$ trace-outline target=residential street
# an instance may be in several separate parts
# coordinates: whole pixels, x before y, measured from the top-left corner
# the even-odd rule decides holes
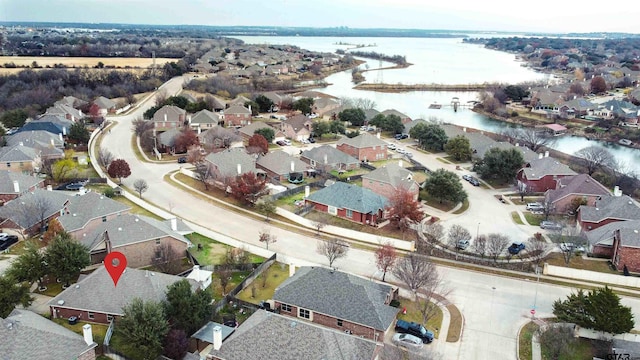
[[[517,330],[531,316],[529,311],[533,305],[536,292],[535,278],[525,281],[446,267],[440,267],[449,286],[453,291],[449,299],[461,309],[465,320],[462,341],[457,343],[444,343],[444,335],[432,346],[447,359],[515,359]],[[143,195],[144,199],[187,220],[239,241],[262,247],[258,240],[258,233],[267,226],[265,222],[255,220],[216,206],[210,202],[183,191],[164,181],[164,176],[171,171],[180,168],[178,163],[158,164],[139,162],[131,147],[131,121],[142,116],[143,111],[154,104],[152,99],[128,115],[110,117],[119,123],[103,136],[102,145],[114,154],[115,158],[123,158],[129,163],[132,175],[122,182],[130,188],[136,179],[145,179],[150,187]],[[440,216],[446,226],[456,223],[464,226],[475,236],[479,224],[479,233],[499,232],[507,234],[514,239],[525,240],[537,231],[537,227],[517,226],[511,219],[510,212],[515,210],[515,205],[504,205],[493,196],[498,191],[475,188],[463,180],[465,188],[469,191],[470,206],[468,211],[460,215],[447,214]],[[278,241],[270,246],[270,250],[278,252],[300,261],[327,265],[326,259],[315,252],[317,238],[273,227],[270,232],[278,237]],[[338,269],[369,277],[376,273],[373,254],[353,247],[346,257],[335,262]],[[540,283],[537,287],[537,317],[550,315],[552,302],[570,293],[570,288]],[[416,159],[432,170],[443,166],[462,175],[464,171],[455,171],[455,165],[443,164],[432,156],[412,150]],[[182,78],[175,78],[161,87],[170,95],[177,93],[183,82]],[[635,318],[640,320],[640,299],[624,298],[622,303],[632,306]]]

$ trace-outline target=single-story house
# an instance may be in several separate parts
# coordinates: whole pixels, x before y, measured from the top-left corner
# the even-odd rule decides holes
[[[404,189],[413,195],[414,200],[418,199],[420,187],[418,183],[413,178],[413,173],[402,166],[402,161],[399,161],[399,164],[391,163],[370,172],[362,176],[362,187],[371,190],[376,193],[390,199],[402,189]]]
[[[516,175],[518,182],[526,185],[530,192],[545,192],[550,189],[556,189],[558,181],[562,178],[575,176],[577,173],[564,164],[552,157],[548,157],[548,151],[544,155],[540,154],[538,159],[527,162],[521,170]]]
[[[610,223],[614,222],[636,220],[640,220],[640,208],[636,202],[631,197],[618,193],[613,196],[606,196],[598,198],[592,206],[586,205],[580,206],[578,210],[577,225],[584,231],[589,231]]]
[[[387,151],[387,143],[376,136],[367,133],[363,133],[353,138],[341,138],[337,143],[336,148],[341,151],[361,161],[365,162],[383,160],[387,159],[388,154]]]
[[[178,276],[127,267],[122,274],[116,286],[104,266],[100,267],[88,275],[79,277],[77,283],[67,288],[48,302],[52,318],[58,318],[67,319],[72,316],[76,316],[79,320],[104,324],[108,324],[116,318],[124,315],[123,308],[136,298],[140,298],[144,301],[165,301],[167,288],[174,283],[186,279]],[[198,284],[192,280],[188,280],[193,291],[200,289]]]
[[[13,172],[25,173],[30,174],[34,172],[38,172],[42,164],[41,151],[35,148],[26,146],[22,143],[18,143],[17,145],[0,147],[0,170],[5,170]]]
[[[589,248],[589,252],[597,256],[609,258],[619,271],[622,271],[626,265],[628,270],[632,272],[640,272],[640,220],[630,220],[628,221],[620,221],[606,224],[590,231],[585,232],[588,242]]]
[[[398,296],[398,289],[386,284],[379,283],[354,275],[332,269],[317,267],[301,267],[295,273],[276,288],[273,297],[275,308],[279,309],[280,313],[303,321],[307,321],[369,339],[378,342],[383,342],[386,334],[392,330],[399,309],[388,304]]]
[[[16,133],[5,137],[6,142],[6,146],[14,146],[21,143],[25,146],[41,150],[45,148],[49,148],[64,149],[64,139],[62,134],[56,134],[43,130],[33,130],[31,131],[25,131]]]
[[[231,148],[220,152],[211,153],[205,157],[205,162],[210,168],[210,172],[215,180],[223,182],[227,179],[236,177],[249,172],[257,173],[255,156],[248,154],[244,148]]]
[[[20,309],[15,309],[4,319],[0,318],[0,358],[5,359],[63,359],[92,360],[96,359],[95,349],[98,345],[93,339],[91,324],[84,324],[82,336],[40,315],[28,310]]]
[[[26,175],[21,173],[4,170],[0,170],[0,204],[3,204],[16,198],[25,193],[33,191],[37,188],[43,189],[44,185],[44,179],[38,177]]]
[[[115,113],[115,112],[117,108],[117,104],[113,101],[103,96],[98,96],[93,102],[93,104],[97,105],[99,113],[102,115],[100,116],[106,116],[108,112],[109,113]]]
[[[247,140],[252,137],[255,133],[255,131],[261,129],[266,128],[274,130],[274,137],[273,141],[274,143],[279,140],[285,140],[285,134],[280,130],[275,128],[264,122],[260,121],[256,121],[239,129],[238,128],[238,132],[243,138],[243,139]]]
[[[329,145],[324,145],[303,151],[300,157],[301,160],[310,165],[310,167],[319,171],[323,171],[327,172],[333,170],[342,170],[347,171],[359,168],[360,164],[359,160]]]
[[[131,207],[96,192],[89,192],[81,196],[75,196],[70,198],[69,202],[64,205],[57,219],[63,229],[79,240],[82,238],[82,234],[86,234],[96,229],[99,225],[129,212]]]
[[[297,141],[309,138],[311,133],[313,130],[313,121],[308,117],[299,113],[298,115],[293,116],[282,122],[281,126],[281,130],[287,138]]]
[[[558,180],[556,189],[547,190],[545,194],[545,203],[551,204],[552,213],[565,214],[571,211],[576,211],[575,203],[577,199],[589,206],[593,206],[598,198],[607,196],[611,196],[611,192],[604,186],[587,174],[581,174],[571,177],[565,177]]]
[[[281,150],[276,150],[259,157],[256,163],[256,167],[265,171],[268,176],[278,181],[302,182],[308,175],[308,164],[293,156]]]
[[[176,150],[175,145],[178,138],[183,134],[181,130],[177,128],[172,128],[157,135],[157,147],[159,152],[166,153],[174,153]]]
[[[349,184],[342,182],[337,182],[311,194],[305,199],[306,205],[313,205],[315,210],[323,212],[352,221],[361,223],[374,225],[385,217],[385,209],[388,203],[388,199],[372,191],[353,184]]]
[[[0,228],[6,228],[13,229],[20,232],[25,235],[33,235],[40,231],[42,227],[46,226],[50,220],[59,216],[64,208],[74,197],[72,192],[43,190],[38,188],[33,191],[21,195],[19,199],[9,202],[0,208]]]

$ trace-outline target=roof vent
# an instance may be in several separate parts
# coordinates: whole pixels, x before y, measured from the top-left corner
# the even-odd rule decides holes
[[[596,207],[595,210],[598,211],[599,209],[600,208]]]
[[[73,213],[72,216],[74,216],[74,217],[78,215],[75,213]]]
[[[636,229],[635,231],[634,229],[634,233],[637,234],[640,232]]]
[[[118,231],[122,231],[122,228],[120,227],[119,226]]]
[[[292,328],[296,327],[297,323],[294,321],[293,320],[290,324],[291,329]]]
[[[631,205],[633,204],[632,201],[629,201],[628,204]]]
[[[58,300],[57,304],[60,305],[64,305],[65,301],[63,300]]]
[[[140,220],[137,218],[135,218],[135,222],[138,222]]]
[[[75,286],[76,289],[79,289],[80,286],[77,284]]]

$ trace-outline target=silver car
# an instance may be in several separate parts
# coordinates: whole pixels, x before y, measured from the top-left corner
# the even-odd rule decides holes
[[[401,333],[403,334],[398,333],[393,336],[393,343],[397,345],[405,348],[418,350],[423,347],[423,343],[421,339],[413,335]]]

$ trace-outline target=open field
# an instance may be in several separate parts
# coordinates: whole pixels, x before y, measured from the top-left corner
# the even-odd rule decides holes
[[[7,63],[13,63],[18,66],[24,66],[31,67],[33,62],[37,62],[38,66],[44,67],[48,66],[53,68],[55,64],[61,64],[66,67],[87,67],[94,68],[99,62],[103,63],[105,67],[124,67],[128,66],[134,68],[145,68],[150,67],[153,63],[153,58],[122,58],[100,57],[49,57],[19,56],[0,56],[0,65],[4,66]],[[162,58],[156,58],[156,65],[161,66],[168,62],[174,62],[180,59]]]

